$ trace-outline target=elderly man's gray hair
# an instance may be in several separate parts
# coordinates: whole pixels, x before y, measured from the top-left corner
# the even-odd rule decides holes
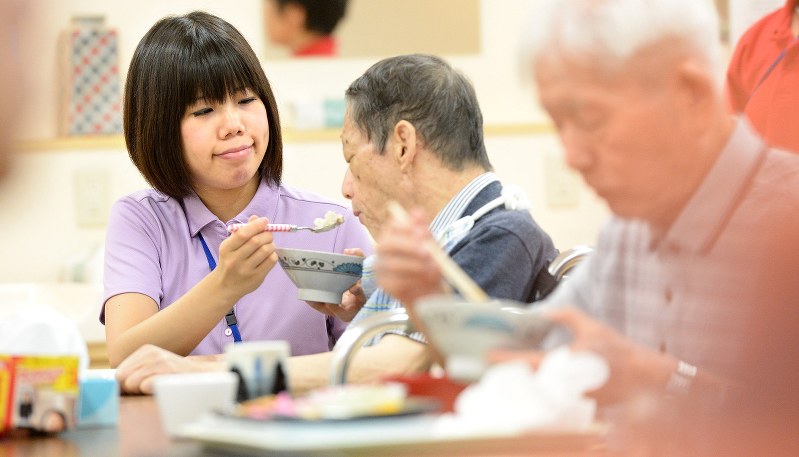
[[[526,65],[543,57],[555,57],[575,60],[596,59],[612,70],[623,64],[638,51],[661,40],[672,39],[688,47],[695,56],[704,61],[721,86],[723,68],[718,16],[712,0],[541,0],[538,8],[533,11],[525,26],[522,48]]]
[[[364,132],[380,153],[384,153],[388,137],[398,121],[405,120],[413,124],[424,145],[441,159],[443,164],[453,170],[459,171],[468,166],[479,165],[488,170],[492,170],[484,144],[482,115],[473,86],[467,78],[439,57],[428,55],[413,54],[388,58],[376,63],[350,85],[346,92],[349,112],[352,120],[358,129]]]

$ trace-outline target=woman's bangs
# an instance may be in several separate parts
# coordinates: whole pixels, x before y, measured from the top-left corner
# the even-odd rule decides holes
[[[200,98],[215,103],[222,103],[229,97],[242,90],[255,88],[254,78],[245,60],[236,54],[214,53],[204,52],[191,58],[186,77],[181,89],[184,106],[188,106]]]

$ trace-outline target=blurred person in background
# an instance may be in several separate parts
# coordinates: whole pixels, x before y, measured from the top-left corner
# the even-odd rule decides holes
[[[24,84],[23,73],[27,68],[23,63],[20,55],[19,38],[20,25],[25,23],[27,6],[20,0],[0,0],[0,107],[4,107],[0,112],[0,180],[9,172],[12,161],[12,154],[14,126],[19,119],[18,107],[23,106],[21,95]]]
[[[753,126],[769,145],[799,153],[799,59],[799,0],[787,0],[784,6],[760,19],[743,34],[737,44],[727,72],[727,95],[731,110],[736,113],[744,113],[750,120]]]
[[[796,328],[799,297],[799,156],[769,147],[745,119],[728,115],[723,94],[721,48],[718,38],[718,19],[709,0],[553,0],[544,2],[527,26],[525,66],[532,70],[541,103],[557,127],[567,162],[608,205],[615,215],[601,231],[595,252],[544,303],[552,320],[570,333],[572,349],[593,351],[607,360],[611,371],[609,382],[593,394],[621,426],[623,449],[633,455],[727,455],[745,448],[783,451],[794,427],[797,392],[787,387],[797,380],[799,351]],[[423,246],[430,237],[420,222],[408,223],[391,219],[378,238],[378,284],[412,308],[418,285],[441,280],[440,272]],[[527,359],[534,365],[543,356],[539,351],[494,353],[493,360]],[[748,424],[755,424],[751,434],[738,434]]]
[[[268,0],[264,3],[267,35],[272,43],[289,48],[293,57],[334,56],[338,54],[338,44],[334,34],[334,30],[346,14],[347,0]]]

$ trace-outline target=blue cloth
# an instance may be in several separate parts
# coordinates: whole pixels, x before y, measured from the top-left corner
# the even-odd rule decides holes
[[[501,207],[495,209],[476,221],[474,226],[465,237],[448,252],[455,262],[491,297],[532,303],[535,295],[534,285],[538,273],[547,267],[556,256],[557,252],[550,237],[534,220],[529,211],[513,211]],[[466,210],[465,214],[470,214],[492,199],[500,196],[501,186],[498,182],[486,188],[472,203]]]

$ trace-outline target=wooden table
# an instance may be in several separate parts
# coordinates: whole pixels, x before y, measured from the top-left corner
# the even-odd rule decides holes
[[[68,457],[109,457],[113,456],[130,457],[161,456],[196,456],[205,455],[201,445],[193,442],[172,440],[163,432],[155,401],[151,396],[123,396],[120,400],[119,418],[117,427],[110,427],[73,430],[52,436],[43,436],[23,434],[16,434],[0,440],[0,456],[27,457],[59,456]]]
[[[262,451],[254,452],[206,449],[199,442],[170,439],[162,429],[155,400],[148,396],[123,396],[120,402],[118,427],[73,430],[54,436],[33,436],[18,434],[0,440],[0,457],[133,457],[168,456],[172,457],[205,456],[210,457],[252,455],[308,455],[291,453],[269,454]],[[601,456],[607,455],[601,443],[591,443],[585,450],[565,452],[552,447],[536,445],[535,440],[525,437],[511,439],[483,440],[479,442],[390,447],[381,450],[380,456],[465,456],[469,457],[488,456],[518,456],[543,455],[556,457]],[[340,457],[364,454],[330,452],[317,455],[328,457]]]

